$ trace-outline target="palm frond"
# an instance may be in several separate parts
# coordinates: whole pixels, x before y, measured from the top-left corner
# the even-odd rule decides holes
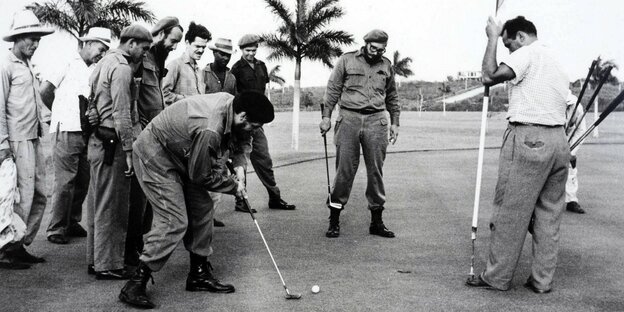
[[[333,45],[350,45],[354,43],[353,35],[347,33],[343,31],[329,30],[325,31],[321,31],[316,34],[310,39],[309,43],[316,41],[326,41]]]
[[[123,29],[132,23],[127,19],[116,17],[109,17],[107,18],[100,19],[91,25],[90,27],[105,27],[110,29],[114,37],[119,38],[120,34]]]
[[[265,0],[269,9],[275,14],[279,17],[282,22],[287,28],[291,29],[295,29],[296,25],[292,19],[292,14],[285,6],[280,0]]]
[[[78,0],[70,1],[66,1],[66,2],[73,12],[73,14],[78,24],[84,27],[93,23],[97,20],[101,5],[95,0]]]
[[[292,59],[297,56],[297,51],[291,46],[287,40],[284,40],[274,34],[265,34],[261,36],[265,40],[264,44],[272,51],[267,58],[270,60],[275,60],[283,58],[287,58]]]
[[[33,3],[25,7],[33,12],[38,18],[42,22],[69,33],[75,37],[78,38],[79,35],[77,22],[74,17],[65,12],[57,3],[47,2],[43,4]]]
[[[316,4],[320,7],[320,9],[314,8],[310,11],[306,20],[306,31],[312,33],[316,32],[325,26],[327,26],[330,22],[343,16],[345,12],[339,7],[326,7],[338,1],[334,0],[323,0]]]
[[[155,15],[149,10],[145,8],[146,6],[145,2],[140,1],[128,0],[111,0],[111,1],[102,6],[103,14],[111,18],[121,18],[130,19],[136,21],[144,21],[150,23],[155,22]]]
[[[404,77],[408,77],[414,74],[412,70],[409,68],[409,64],[413,61],[410,57],[406,57],[402,59],[401,60],[399,51],[395,51],[393,55],[393,63],[392,67],[396,75]]]
[[[269,78],[271,82],[274,82],[280,85],[281,86],[285,83],[285,79],[279,75],[281,65],[277,65],[276,66],[272,68],[269,72]]]

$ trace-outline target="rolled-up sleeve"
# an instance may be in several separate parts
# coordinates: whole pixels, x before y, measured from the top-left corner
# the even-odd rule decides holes
[[[132,69],[127,65],[120,65],[113,69],[111,75],[111,84],[110,89],[113,106],[113,112],[112,112],[114,123],[124,151],[132,151],[133,135],[133,131],[131,115],[131,103],[132,99],[131,95],[132,73]]]
[[[328,81],[324,100],[325,106],[321,116],[331,118],[332,111],[340,99],[344,83],[345,63],[345,56],[339,58],[332,72]]]
[[[209,191],[231,194],[235,194],[237,189],[237,184],[235,180],[228,175],[224,175],[218,163],[218,151],[214,148],[220,146],[221,138],[217,133],[209,130],[203,130],[194,137],[191,149],[188,165],[188,175],[192,183],[203,186]]]
[[[0,150],[10,148],[8,140],[9,135],[8,132],[8,127],[6,111],[7,107],[7,103],[10,90],[10,72],[5,66],[1,66],[0,69],[0,119]]]
[[[386,96],[385,100],[386,108],[390,114],[391,124],[399,126],[400,108],[396,86],[395,75],[394,71],[390,67],[390,72],[391,72],[390,76],[387,81],[386,86]]]

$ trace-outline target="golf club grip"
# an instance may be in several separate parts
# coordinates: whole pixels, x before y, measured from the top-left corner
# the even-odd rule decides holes
[[[588,73],[581,89],[574,108],[570,117],[570,121],[571,119],[572,121],[576,113],[576,111],[581,102],[582,98],[583,97],[592,73],[597,63],[597,60],[593,60],[591,65],[590,66]],[[570,124],[566,123],[566,130],[571,126]]]
[[[624,91],[621,91],[616,98],[615,97],[607,107],[601,114],[597,120],[592,124],[578,140],[571,145],[570,150],[572,150],[578,146],[599,124],[624,100]]]
[[[593,104],[603,86],[607,79],[613,67],[609,66],[606,70],[605,68],[604,74],[601,77],[599,84],[593,94],[588,103],[582,116],[576,124],[574,129],[571,135],[570,134],[570,139],[572,138],[577,131],[580,124],[585,116],[586,115]]]

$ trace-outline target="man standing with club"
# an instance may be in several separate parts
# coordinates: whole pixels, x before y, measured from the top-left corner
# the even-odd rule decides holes
[[[45,262],[43,258],[31,255],[24,247],[32,243],[39,229],[43,216],[46,204],[45,163],[39,139],[42,135],[41,112],[43,105],[39,92],[39,83],[33,72],[31,59],[38,47],[41,37],[53,33],[54,29],[44,28],[31,10],[25,10],[15,13],[10,31],[3,37],[3,41],[12,42],[13,46],[6,57],[0,60],[0,162],[9,157],[14,157],[17,173],[17,183],[21,200],[15,207],[15,213],[23,220],[27,227],[25,235],[21,241],[6,246],[0,253],[0,260],[8,260],[0,262],[0,267],[11,269],[22,269],[29,268],[31,264]]]
[[[585,213],[578,202],[577,192],[578,190],[577,163],[577,156],[578,146],[575,149],[571,151],[571,159],[568,168],[568,175],[565,188],[565,194],[566,210],[570,212],[581,214]],[[573,111],[578,98],[569,91],[567,102],[566,118],[569,126],[567,130],[567,135],[569,138],[575,128],[579,128],[568,141],[573,143],[577,141],[587,129],[585,118],[581,119],[583,116],[584,110],[582,105],[579,105],[574,113]]]
[[[119,298],[126,303],[143,308],[154,308],[153,304],[146,294],[146,284],[150,280],[152,271],[160,271],[181,240],[190,254],[191,267],[186,282],[186,291],[206,291],[222,293],[235,292],[234,286],[222,283],[212,275],[212,267],[206,258],[212,254],[212,226],[214,210],[209,192],[219,192],[244,197],[243,169],[246,165],[244,152],[249,144],[249,132],[274,119],[273,107],[266,97],[256,92],[248,91],[233,96],[226,93],[200,95],[186,98],[168,107],[149,124],[134,144],[134,161],[138,180],[154,210],[154,226],[146,236],[144,249],[140,258],[141,262],[133,276],[122,289]],[[229,150],[237,177],[228,175],[225,165]]]
[[[371,212],[370,234],[390,238],[395,237],[394,233],[385,227],[382,218],[385,202],[385,190],[383,180],[383,169],[388,143],[395,143],[398,136],[400,110],[391,61],[383,57],[389,37],[385,31],[374,29],[364,36],[365,45],[360,50],[346,53],[339,58],[328,81],[322,120],[319,126],[323,136],[331,129],[331,115],[336,104],[341,108],[336,121],[334,139],[336,146],[336,176],[334,180],[334,187],[328,199],[328,206],[330,210],[329,227],[326,233],[327,237],[338,237],[340,233],[339,220],[340,213],[348,201],[360,158],[360,147],[362,148],[367,174],[367,183],[366,195],[368,202],[368,208]],[[390,126],[388,126],[387,111],[390,115]]]
[[[73,55],[73,58],[45,75],[41,88],[42,99],[47,106],[51,107],[52,117],[50,128],[50,132],[55,139],[53,147],[54,179],[51,218],[46,232],[48,241],[55,244],[68,244],[68,237],[87,237],[87,232],[79,223],[82,218],[82,205],[87,195],[89,180],[89,165],[87,159],[87,138],[82,131],[80,120],[80,113],[79,94],[88,99],[90,93],[89,78],[93,69],[92,65],[98,62],[110,47],[111,37],[110,29],[98,27],[92,27],[85,36],[78,38],[84,45]]]
[[[486,29],[488,40],[482,66],[484,84],[490,86],[506,81],[510,82],[509,94],[508,127],[504,134],[494,201],[494,209],[489,227],[491,231],[486,269],[477,277],[466,280],[467,286],[505,290],[509,289],[524,243],[527,232],[531,232],[533,239],[533,258],[531,274],[524,286],[537,293],[546,293],[551,291],[557,260],[560,221],[564,206],[565,188],[570,152],[563,126],[566,121],[566,99],[569,87],[568,77],[551,53],[538,39],[535,25],[520,15],[502,25],[490,17]],[[511,54],[506,61],[498,64],[496,58],[497,41],[499,36]]]
[[[255,34],[248,34],[241,37],[238,43],[242,53],[242,58],[233,65],[231,72],[236,78],[236,86],[237,92],[240,92],[252,90],[266,94],[266,84],[270,81],[265,63],[259,60],[255,57],[259,44],[263,40]],[[282,199],[280,189],[277,185],[274,174],[272,161],[268,146],[268,141],[263,128],[259,128],[252,133],[252,150],[249,156],[252,165],[259,179],[265,187],[268,193],[269,197],[268,207],[271,209],[294,210],[296,206],[288,203]],[[236,198],[235,211],[248,212],[251,208],[246,206],[242,199]]]

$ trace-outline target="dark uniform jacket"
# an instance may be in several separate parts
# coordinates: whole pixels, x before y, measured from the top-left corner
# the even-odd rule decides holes
[[[156,116],[165,108],[162,87],[162,79],[164,76],[164,68],[159,68],[158,62],[151,48],[146,54],[143,59],[142,64],[141,85],[139,90],[139,94],[137,106],[140,122],[143,128]]]
[[[236,78],[236,88],[238,92],[250,90],[255,90],[265,94],[266,85],[269,81],[269,78],[267,68],[264,62],[256,59],[255,62],[254,68],[245,60],[242,58],[232,66],[231,72]]]
[[[232,102],[235,96],[225,93],[210,94],[191,96],[175,103],[156,116],[139,136],[134,145],[134,152],[144,164],[147,172],[144,173],[143,180],[150,183],[168,183],[172,182],[191,183],[203,186],[210,191],[235,194],[237,186],[236,181],[222,172],[227,172],[225,165],[229,151],[234,167],[246,165],[245,151],[250,148],[249,139],[237,139],[232,131],[234,114]],[[170,181],[161,174],[170,171],[178,172],[181,181]]]
[[[330,76],[327,86],[325,97],[325,108],[323,112],[323,117],[330,117],[336,103],[341,107],[353,110],[360,110],[375,111],[388,110],[392,124],[399,125],[400,109],[392,65],[389,59],[384,57],[376,63],[371,65],[365,61],[363,49],[346,53],[339,58]]]

